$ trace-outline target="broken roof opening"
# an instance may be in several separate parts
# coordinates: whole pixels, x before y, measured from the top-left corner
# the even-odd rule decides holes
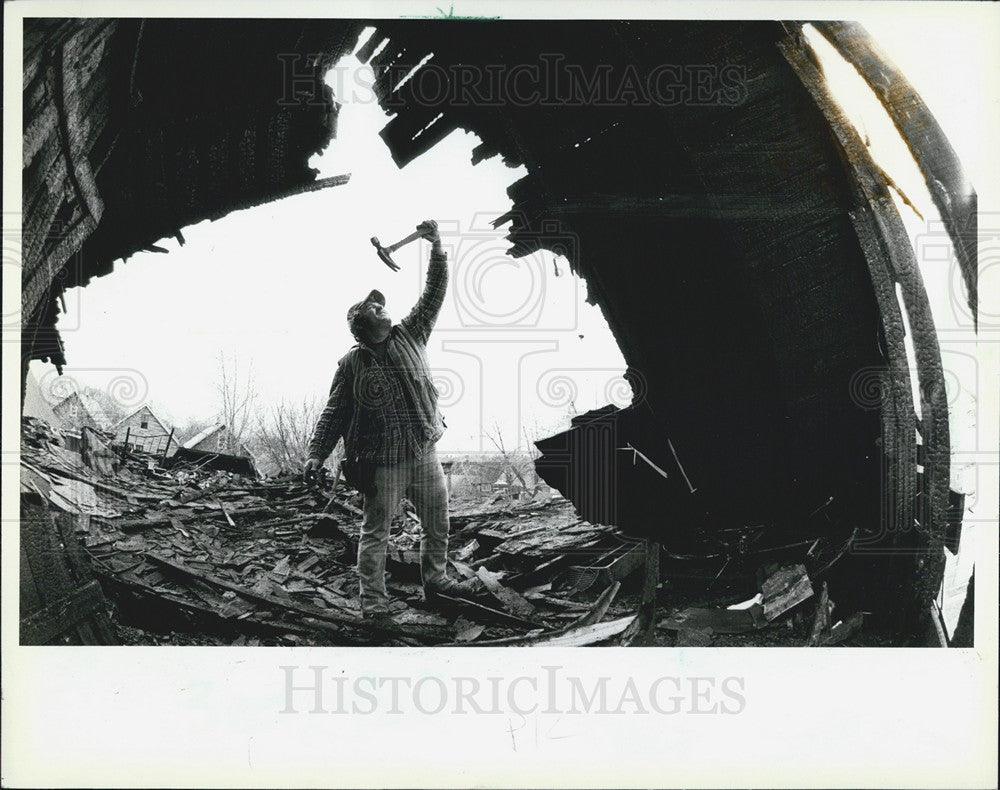
[[[961,455],[976,446],[977,368],[967,353],[969,342],[974,341],[979,273],[967,257],[961,238],[976,235],[976,192],[960,165],[947,168],[947,176],[929,173],[927,160],[949,155],[958,161],[949,141],[932,145],[924,135],[941,129],[915,90],[899,79],[899,69],[889,62],[875,75],[862,73],[864,65],[857,46],[863,39],[849,26],[828,23],[804,26],[804,32],[822,65],[829,88],[868,149],[874,163],[886,173],[894,206],[903,224],[927,298],[926,310],[914,319],[921,324],[933,323],[945,373],[948,436],[953,460],[948,480],[951,491],[966,497],[967,542],[975,541],[975,518],[971,510],[976,488],[970,464]],[[969,550],[960,554],[947,551],[944,574],[948,581],[936,600],[949,634],[956,622],[963,598],[947,593],[947,589],[963,586],[973,573],[974,561]],[[905,354],[911,375],[912,400],[917,419],[922,421],[926,400],[922,402],[921,387],[932,387],[918,360],[916,342],[903,285],[897,282],[895,290],[904,329]],[[949,138],[957,144],[968,131],[955,124],[948,129]],[[893,100],[905,95],[903,119],[892,116]],[[947,230],[957,224],[967,229],[956,244]],[[920,120],[920,131],[905,126],[909,116]],[[940,125],[948,128],[951,117],[941,117]],[[924,439],[918,433],[917,442],[923,452]],[[862,69],[846,59],[851,54]]]
[[[130,370],[137,387],[176,424],[217,419],[219,353],[253,363],[258,409],[267,413],[281,404],[323,399],[338,358],[354,343],[344,319],[348,307],[374,286],[387,295],[389,312],[399,321],[419,295],[426,267],[428,246],[421,241],[394,254],[403,271],[392,273],[373,254],[368,239],[376,234],[389,243],[426,218],[437,218],[450,260],[450,290],[428,349],[449,427],[440,445],[448,452],[495,452],[495,437],[509,449],[528,450],[535,439],[568,428],[571,416],[612,403],[624,406],[632,399],[622,354],[598,306],[587,303],[587,285],[569,265],[577,239],[568,232],[561,250],[538,250],[516,258],[508,254],[512,203],[506,190],[527,173],[525,166],[509,167],[497,157],[472,165],[472,153],[482,142],[475,134],[455,131],[420,158],[400,169],[379,136],[387,117],[370,87],[376,82],[370,66],[348,53],[331,64],[323,77],[338,105],[336,138],[308,161],[320,179],[350,172],[350,180],[334,189],[295,195],[182,228],[184,244],[173,238],[156,242],[168,255],[142,251],[115,265],[113,272],[67,294],[67,310],[58,321],[70,362],[65,374],[96,386],[104,385],[111,347],[115,366]],[[164,326],[170,326],[170,354],[152,352],[162,343]]]
[[[898,420],[919,400],[921,446],[939,475],[917,463],[926,490],[920,522],[941,520],[947,492],[948,417],[941,384],[942,366],[919,262],[899,215],[902,191],[876,163],[839,107],[801,25],[751,25],[723,33],[724,25],[679,25],[665,37],[649,32],[664,51],[638,63],[631,48],[620,81],[662,62],[714,63],[721,69],[740,67],[745,80],[743,100],[706,111],[683,103],[666,111],[620,105],[621,90],[577,117],[571,103],[508,101],[501,116],[481,104],[429,102],[412,71],[401,90],[397,66],[435,53],[434,62],[466,63],[474,50],[477,62],[514,71],[533,68],[532,41],[495,48],[496,28],[469,23],[458,38],[438,28],[384,23],[381,54],[369,57],[377,73],[376,92],[394,114],[382,133],[400,164],[418,162],[455,128],[476,132],[485,140],[479,151],[527,164],[528,174],[510,188],[515,202],[512,241],[536,231],[538,220],[566,217],[584,241],[571,263],[596,285],[596,297],[621,343],[631,368],[655,394],[627,416],[607,412],[586,416],[598,428],[610,416],[656,447],[653,471],[671,455],[690,493],[702,491],[702,503],[674,514],[676,524],[771,521],[801,532],[810,515],[836,499],[839,518],[856,519],[876,506],[861,478],[877,476],[878,421],[889,415],[858,415],[859,376],[892,366]],[[938,206],[957,196],[959,214],[976,195],[963,193],[961,168],[949,170],[954,152],[901,74],[893,73],[898,95],[881,97],[931,185]],[[654,501],[585,504],[597,478],[572,493],[565,467],[571,433],[546,443],[542,464],[555,464],[549,479],[593,518],[605,517],[636,531],[663,536],[672,530],[657,519]],[[794,219],[792,235],[802,236],[854,203],[852,219],[866,265],[849,276],[846,251],[824,261],[826,239],[776,241],[791,230],[773,224],[779,216]],[[873,63],[893,68],[859,27],[825,22],[821,29],[871,82]],[[790,73],[789,92],[806,90],[813,103],[801,116],[785,105],[768,117],[766,83]],[[583,75],[589,65],[615,81],[614,42],[601,42],[599,64],[567,43],[561,54]],[[837,136],[826,164],[800,162],[804,141],[824,125]],[[852,327],[832,319],[828,304],[835,278],[865,299],[852,299]],[[847,180],[823,185],[832,206],[811,190],[792,194],[803,173],[843,170]],[[626,258],[643,294],[657,294],[656,320],[650,320],[639,295],[611,273],[612,262]],[[975,267],[969,264],[969,247],[957,244],[971,309],[975,310]],[[921,130],[907,124],[900,107],[913,100],[928,121]],[[947,215],[944,221],[953,239],[967,227],[964,216]],[[819,390],[806,383],[800,361],[826,382]],[[887,264],[900,289],[884,287],[881,270]],[[713,49],[731,36],[741,42],[721,55]],[[796,284],[787,265],[790,254],[805,281]],[[819,437],[839,424],[836,448]],[[760,47],[750,59],[743,48],[758,34]],[[727,327],[703,319],[722,308]],[[667,497],[673,506],[683,502],[683,486]],[[601,238],[602,225],[615,226],[614,240]],[[466,87],[456,67],[451,89]],[[622,441],[599,451],[612,458]],[[595,46],[580,27],[578,41]],[[836,358],[849,346],[858,356]],[[607,122],[620,116],[628,121],[619,127]],[[787,440],[776,438],[797,423]],[[742,257],[754,273],[740,271]],[[754,149],[769,155],[753,160]],[[818,149],[831,141],[813,139]]]
[[[197,28],[160,20],[138,26],[84,22],[71,48],[110,36],[116,103],[132,114],[121,139],[96,129],[90,156],[107,167],[88,181],[88,157],[62,146],[57,130],[39,140],[76,178],[51,193],[26,166],[25,315],[30,316],[26,358],[62,358],[58,338],[46,335],[61,291],[106,273],[113,261],[187,228],[188,245],[171,250],[172,264],[190,264],[188,285],[228,265],[223,292],[194,288],[170,300],[164,282],[137,289],[135,326],[154,315],[211,318],[234,311],[253,320],[226,328],[233,339],[280,346],[280,364],[264,388],[286,387],[288,371],[310,371],[319,393],[328,385],[345,307],[375,286],[387,293],[397,318],[421,283],[421,251],[408,247],[398,276],[379,265],[366,241],[371,233],[398,239],[428,216],[453,222],[456,261],[463,245],[483,244],[481,277],[456,281],[452,329],[438,325],[442,354],[453,355],[455,403],[478,402],[458,385],[473,381],[490,397],[515,392],[516,408],[565,389],[558,375],[543,387],[544,359],[570,348],[523,330],[567,331],[539,323],[535,303],[508,289],[500,306],[488,303],[504,286],[525,284],[524,294],[538,295],[537,275],[572,267],[620,343],[637,408],[588,411],[545,446],[548,477],[557,479],[586,518],[670,543],[767,525],[798,544],[825,530],[866,530],[868,543],[884,537],[899,556],[892,578],[909,591],[909,626],[937,590],[949,479],[949,427],[939,347],[929,316],[926,290],[888,181],[834,100],[807,40],[793,23],[558,23],[462,23],[463,36],[438,23],[384,21],[356,55],[370,64],[381,118],[364,136],[384,140],[392,161],[350,162],[351,186],[306,193],[315,174],[306,161],[325,147],[332,162],[350,136],[345,110],[339,143],[326,149],[340,109],[327,89],[312,107],[294,92],[276,99],[273,81],[240,78],[221,108],[208,88],[233,76],[211,68],[225,24]],[[471,103],[436,106],[419,92],[442,67],[534,64],[542,42],[555,42],[575,74],[620,77],[619,88],[669,62],[692,74],[735,67],[744,78],[714,101],[643,107],[615,91],[606,101]],[[284,45],[327,53],[306,77],[322,73],[356,47],[361,23],[247,25],[245,64],[269,68]],[[194,51],[188,80],[151,72],[144,59]],[[519,179],[504,171],[504,200],[471,200],[490,172],[507,164],[524,168]],[[473,332],[483,328],[500,340],[508,359],[485,366]],[[68,82],[64,73],[53,85],[26,66],[26,105]],[[202,219],[227,215],[240,243],[212,239]],[[497,265],[486,231],[514,250],[523,266]],[[190,377],[183,327],[172,340],[174,370]],[[468,178],[450,178],[455,145],[478,167]],[[81,270],[47,290],[84,238]],[[43,253],[41,240],[52,239],[51,217],[74,220]],[[567,462],[566,448],[580,435],[593,442]],[[365,272],[356,292],[341,279],[345,270]],[[480,204],[488,226],[462,222]],[[230,212],[292,194],[260,211]],[[486,371],[502,370],[508,379],[490,387]],[[857,397],[865,381],[873,382],[879,397]],[[273,305],[296,308],[292,319],[274,313]],[[57,66],[74,70],[59,44]],[[339,227],[349,208],[361,218]],[[912,333],[914,353],[908,360],[904,340]],[[949,237],[957,225],[944,213]],[[443,201],[463,200],[453,212]]]

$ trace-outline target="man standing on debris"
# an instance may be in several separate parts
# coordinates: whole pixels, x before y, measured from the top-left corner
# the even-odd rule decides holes
[[[364,494],[364,516],[358,554],[362,614],[367,618],[387,620],[389,601],[385,584],[385,562],[391,520],[404,494],[414,503],[423,531],[420,549],[421,575],[426,598],[433,600],[436,594],[465,595],[473,591],[471,585],[448,579],[445,569],[449,527],[447,486],[435,446],[445,427],[426,356],[426,344],[444,300],[448,280],[447,259],[441,247],[436,221],[426,220],[417,229],[433,244],[424,292],[411,312],[395,326],[385,309],[385,298],[377,289],[349,309],[346,320],[357,343],[339,362],[327,402],[315,430],[304,472],[307,483],[312,481],[342,435],[345,441],[344,475],[347,482]]]

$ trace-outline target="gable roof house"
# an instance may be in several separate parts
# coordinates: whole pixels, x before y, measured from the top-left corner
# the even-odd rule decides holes
[[[218,423],[200,432],[185,442],[173,455],[174,462],[189,462],[195,464],[203,464],[207,467],[234,472],[253,477],[257,475],[254,456],[248,448],[234,437],[225,424]]]
[[[182,444],[185,449],[196,450],[207,452],[249,456],[249,450],[233,436],[226,425],[220,423],[207,428]]]
[[[28,416],[45,421],[52,428],[59,428],[61,423],[51,404],[44,394],[34,371],[28,370],[25,379],[25,395],[22,410],[22,416]]]
[[[174,453],[179,445],[172,435],[173,428],[155,415],[148,405],[143,405],[114,426],[114,439],[116,443],[126,444],[129,450],[160,455]]]
[[[81,392],[73,392],[54,406],[52,410],[58,419],[61,426],[74,432],[78,432],[85,427],[103,431],[110,427],[111,421],[102,407],[95,399]]]

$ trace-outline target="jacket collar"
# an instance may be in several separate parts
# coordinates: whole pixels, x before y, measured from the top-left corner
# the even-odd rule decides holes
[[[374,358],[379,358],[375,348],[359,339],[356,345],[356,347],[366,352]],[[396,330],[396,325],[394,325],[390,328],[390,332],[386,340],[386,344],[391,339]],[[386,350],[387,352],[387,345]]]

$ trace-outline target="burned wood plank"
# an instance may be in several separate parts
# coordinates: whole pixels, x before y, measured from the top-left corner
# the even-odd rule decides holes
[[[978,290],[977,285],[977,194],[956,153],[936,119],[905,75],[888,57],[861,24],[847,21],[813,22],[816,28],[857,71],[877,96],[908,147],[923,175],[934,203],[952,240],[968,293],[968,301],[975,323],[977,319]]]
[[[558,647],[574,647],[585,646],[608,640],[625,632],[636,620],[636,616],[629,616],[618,619],[574,628],[533,644],[537,646]]]
[[[467,620],[463,617],[459,617],[454,624],[455,632],[455,642],[464,643],[472,642],[481,635],[485,628],[482,624],[477,623]]]
[[[509,625],[530,630],[543,628],[542,624],[523,618],[505,611],[488,606],[479,602],[440,593],[436,593],[435,598],[457,612],[463,612],[473,619]]]
[[[869,222],[869,230],[889,265],[891,278],[900,286],[911,333],[916,362],[922,418],[920,431],[925,449],[922,498],[918,500],[925,510],[917,519],[924,528],[919,552],[899,560],[910,588],[909,600],[902,602],[902,629],[914,634],[921,633],[924,614],[937,592],[943,573],[944,562],[943,545],[947,522],[950,463],[947,397],[940,350],[927,294],[908,234],[892,202],[884,175],[874,162],[857,133],[832,98],[805,38],[788,36],[778,43],[778,47],[826,118],[849,165],[855,193]],[[913,523],[894,524],[894,535],[913,536]],[[905,479],[916,473],[915,469],[900,472]]]
[[[173,526],[173,518],[169,516],[155,516],[154,517],[127,519],[116,519],[111,521],[115,528],[123,532],[136,532],[148,529]]]
[[[851,616],[848,620],[839,622],[832,627],[829,635],[825,637],[819,642],[819,646],[833,646],[844,641],[859,631],[863,625],[864,621],[864,613],[858,612]]]
[[[45,468],[49,469],[58,476],[68,478],[89,484],[93,488],[113,494],[122,499],[127,499],[131,496],[140,501],[153,501],[158,502],[164,500],[160,494],[144,494],[140,492],[132,492],[102,482],[90,477],[63,468],[45,464]],[[21,464],[37,473],[42,473],[42,470],[21,458]]]
[[[500,584],[498,575],[480,566],[476,571],[476,575],[483,583],[488,591],[503,605],[504,609],[516,616],[530,618],[534,613],[534,607],[524,598],[516,592]]]
[[[148,605],[168,606],[176,610],[204,621],[247,630],[252,629],[278,635],[292,632],[307,636],[311,629],[298,623],[291,623],[256,617],[251,614],[236,615],[220,611],[200,603],[187,599],[176,593],[157,586],[123,578],[103,567],[97,566],[94,571],[103,581],[105,585],[125,591]],[[337,635],[343,637],[342,632]]]
[[[73,529],[74,517],[60,514],[58,522],[53,513],[33,502],[34,495],[21,495],[20,532],[23,574],[21,578],[20,615],[22,622],[21,638],[51,642],[58,636],[64,637],[58,641],[79,644],[112,644],[116,641],[105,612],[100,586],[92,586],[93,577],[88,564],[81,555]],[[52,632],[55,627],[62,627],[62,631]],[[100,598],[96,603],[93,596]]]
[[[819,644],[821,640],[827,637],[830,633],[830,618],[832,606],[829,599],[827,582],[825,580],[822,584],[820,594],[817,603],[813,623],[810,631],[810,635],[806,642],[806,646],[815,646]]]
[[[688,607],[667,617],[658,623],[658,627],[668,630],[681,631],[689,631],[701,629],[710,629],[715,633],[746,633],[757,629],[757,624],[750,609],[728,609]]]
[[[803,564],[782,567],[762,584],[763,602],[763,614],[765,619],[770,622],[799,604],[813,595],[813,589]]]
[[[590,610],[584,615],[572,623],[569,628],[587,626],[595,624],[603,619],[621,587],[621,582],[616,582],[599,596]]]
[[[643,544],[645,564],[645,569],[641,602],[638,614],[622,637],[622,645],[627,646],[637,646],[650,643],[654,632],[657,605],[656,591],[659,584],[660,550],[660,544],[652,540],[645,540]]]
[[[336,614],[292,601],[280,599],[272,595],[255,591],[233,583],[209,573],[196,571],[183,563],[148,552],[146,556],[151,560],[185,575],[202,580],[252,600],[256,600],[282,610],[296,611],[318,621],[356,628],[375,633],[392,633],[426,640],[447,641],[447,635],[428,628],[415,628],[399,625],[389,628],[378,625],[362,618]]]
[[[589,644],[586,640],[591,638],[596,634],[604,633],[599,628],[596,632],[591,629],[598,625],[603,625],[601,621],[621,587],[620,583],[616,583],[601,594],[588,612],[572,623],[560,629],[531,635],[491,640],[478,643],[474,646],[525,646],[556,645],[571,646],[566,643],[555,641],[565,637],[572,641],[580,639],[580,644]],[[608,636],[614,636],[624,630],[630,624],[626,621],[620,630],[615,630]],[[623,618],[628,622],[634,618]],[[601,641],[597,637],[592,641]]]
[[[617,556],[605,567],[600,569],[600,580],[608,584],[621,581],[642,566],[646,556],[646,548],[641,542],[635,542],[625,552]]]
[[[809,575],[811,579],[816,580],[831,568],[850,551],[858,535],[859,529],[855,527],[847,539],[831,552],[824,551],[828,542],[823,539],[819,539],[816,544],[817,548],[815,552],[811,548],[807,555],[806,559],[810,561]]]
[[[230,527],[235,527],[236,525],[229,513],[218,498],[216,498],[215,502],[221,510],[221,511],[224,516],[226,521]]]
[[[226,484],[223,480],[210,485],[203,489],[192,492],[184,492],[183,489],[178,490],[174,497],[178,501],[183,504],[192,502],[209,495],[213,495],[224,489]]]

